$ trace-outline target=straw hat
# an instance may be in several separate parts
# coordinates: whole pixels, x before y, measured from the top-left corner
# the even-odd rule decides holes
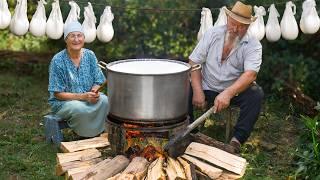
[[[257,17],[253,17],[252,14],[252,6],[250,5],[246,5],[239,1],[238,0],[232,8],[231,11],[229,9],[225,8],[224,8],[227,15],[228,15],[235,20],[241,23],[245,24],[249,24],[255,21]]]

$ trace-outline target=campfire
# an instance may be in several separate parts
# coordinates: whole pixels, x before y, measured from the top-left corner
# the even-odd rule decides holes
[[[167,155],[162,150],[163,145],[167,142],[167,138],[146,136],[145,132],[141,131],[137,131],[136,126],[131,126],[132,131],[127,129],[126,134],[127,150],[121,155],[101,159],[102,153],[97,148],[103,150],[111,146],[106,133],[104,136],[83,140],[70,142],[61,142],[61,148],[64,153],[57,153],[57,159],[56,174],[61,175],[65,174],[66,179],[97,179],[120,180],[129,179],[133,180],[178,179],[187,179],[189,180],[198,178],[217,179],[238,179],[244,174],[246,166],[246,160],[242,158],[229,153],[223,150],[228,150],[228,145],[222,143],[200,133],[193,137],[195,142],[190,143],[183,155],[175,159]]]

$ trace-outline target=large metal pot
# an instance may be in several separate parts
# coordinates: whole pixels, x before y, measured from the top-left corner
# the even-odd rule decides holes
[[[173,60],[161,59],[130,59],[117,61],[107,64],[100,62],[100,66],[105,68],[108,81],[108,94],[110,106],[110,114],[115,117],[130,120],[144,121],[148,122],[153,121],[170,121],[179,118],[186,117],[188,108],[189,84],[189,74],[192,68],[189,64],[182,62]],[[193,67],[193,70],[201,68],[201,66]]]

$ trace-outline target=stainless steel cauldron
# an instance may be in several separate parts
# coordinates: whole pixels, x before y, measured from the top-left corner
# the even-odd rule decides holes
[[[105,68],[108,81],[108,94],[110,106],[110,111],[109,113],[118,118],[131,120],[144,121],[148,122],[153,121],[168,121],[187,116],[189,89],[189,74],[191,70],[201,69],[200,65],[192,67],[188,64],[183,62],[173,60],[161,59],[130,59],[117,61],[107,64],[103,62],[99,62],[100,67]]]

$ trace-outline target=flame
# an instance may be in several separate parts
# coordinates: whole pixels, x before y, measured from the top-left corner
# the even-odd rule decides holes
[[[152,161],[160,157],[164,157],[164,153],[162,150],[162,144],[164,144],[164,139],[162,138],[158,138],[154,137],[154,134],[150,137],[142,132],[138,130],[134,130],[142,126],[131,124],[123,123],[125,130],[126,128],[126,132],[125,136],[127,141],[127,147],[128,147],[125,153],[126,153],[128,157],[132,160],[133,158],[138,156],[146,158],[148,161]]]

